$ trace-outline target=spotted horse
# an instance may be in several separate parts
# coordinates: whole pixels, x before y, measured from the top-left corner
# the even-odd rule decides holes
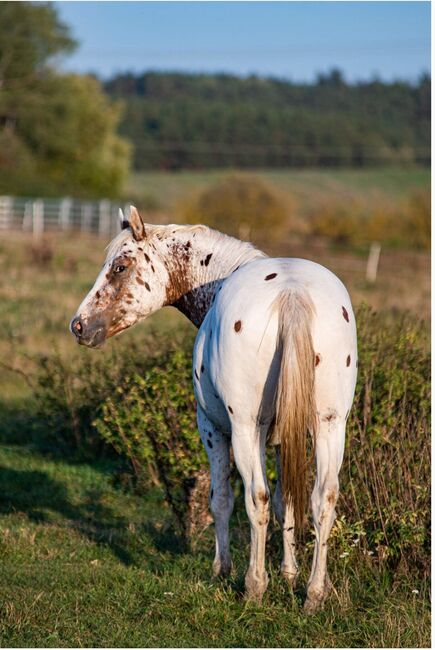
[[[147,225],[133,206],[128,217],[121,215],[121,231],[110,243],[103,269],[69,325],[79,344],[100,348],[106,339],[125,330],[165,305],[175,306],[199,328],[193,353],[193,381],[197,404],[198,427],[211,467],[210,507],[215,521],[216,551],[212,569],[217,576],[230,574],[229,521],[233,507],[233,494],[230,482],[230,445],[244,484],[245,503],[251,530],[250,563],[245,579],[247,597],[260,601],[269,581],[265,568],[265,549],[270,497],[265,468],[265,444],[275,446],[278,480],[272,501],[283,535],[282,575],[293,586],[298,572],[295,545],[296,535],[304,520],[307,462],[307,437],[312,436],[316,462],[316,478],[311,500],[315,533],[315,548],[305,607],[306,612],[314,612],[321,606],[331,587],[327,571],[327,547],[339,491],[339,472],[343,456],[346,422],[353,400],[357,371],[357,345],[356,326],[349,295],[340,280],[323,266],[304,259],[270,258],[253,246],[201,225]]]

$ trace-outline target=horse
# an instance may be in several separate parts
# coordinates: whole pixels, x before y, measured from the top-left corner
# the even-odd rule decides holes
[[[216,576],[228,577],[232,566],[229,541],[229,523],[234,501],[230,480],[230,448],[244,485],[245,504],[251,531],[250,563],[245,578],[246,597],[260,602],[269,582],[265,567],[265,548],[270,506],[270,495],[265,468],[266,445],[275,446],[278,479],[271,503],[283,534],[282,576],[294,587],[299,568],[295,550],[297,537],[304,520],[310,435],[317,473],[311,499],[315,536],[315,548],[304,608],[309,614],[321,607],[332,586],[327,571],[327,543],[334,520],[339,490],[339,472],[343,459],[346,423],[353,400],[358,366],[356,325],[349,294],[340,280],[328,269],[311,261],[293,258],[271,258],[251,244],[226,235],[203,225],[146,225],[133,205],[127,217],[120,212],[121,230],[110,243],[102,270],[69,325],[78,343],[96,349],[104,342],[165,306],[176,306],[198,329],[193,352],[193,383],[197,406],[198,429],[210,462],[211,482],[209,501],[215,525],[215,556],[212,569]]]

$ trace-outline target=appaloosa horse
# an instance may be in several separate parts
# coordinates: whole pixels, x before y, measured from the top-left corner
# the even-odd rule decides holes
[[[312,568],[307,590],[306,611],[313,612],[321,605],[330,588],[326,564],[328,539],[334,519],[339,488],[338,475],[343,456],[346,421],[352,404],[357,372],[357,342],[355,321],[349,296],[341,281],[326,268],[304,259],[269,258],[251,245],[203,226],[145,225],[133,206],[128,219],[121,214],[122,231],[110,244],[103,269],[69,325],[80,344],[94,348],[164,306],[175,305],[199,328],[194,348],[193,381],[198,407],[198,426],[211,466],[210,506],[215,520],[216,553],[213,565],[215,575],[227,575],[231,568],[229,544],[229,520],[234,503],[230,480],[230,444],[244,484],[246,508],[251,528],[251,555],[245,582],[248,597],[260,600],[269,582],[265,568],[265,546],[269,512],[269,491],[265,470],[265,444],[276,446],[278,480],[272,503],[283,532],[282,575],[293,585],[298,569],[295,553],[295,530],[303,523],[306,482],[306,435],[311,434],[315,450],[317,475],[311,499],[316,538]]]

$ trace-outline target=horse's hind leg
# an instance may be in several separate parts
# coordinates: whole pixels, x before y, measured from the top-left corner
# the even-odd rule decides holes
[[[277,482],[273,498],[273,504],[275,515],[282,529],[283,539],[283,560],[281,564],[281,572],[283,576],[291,586],[294,586],[299,569],[296,558],[295,551],[295,526],[294,513],[292,505],[284,503],[282,496],[281,481],[281,466],[280,445],[276,446],[276,458]]]
[[[313,613],[320,607],[330,591],[331,585],[327,571],[327,544],[330,532],[335,519],[335,506],[338,498],[339,488],[338,476],[343,457],[345,434],[345,421],[333,410],[320,418],[320,424],[316,442],[316,463],[317,475],[311,499],[315,532],[315,547],[312,568],[307,589],[307,598],[304,608],[308,613]]]
[[[260,602],[268,583],[268,577],[265,568],[265,550],[267,530],[269,519],[269,491],[266,478],[265,465],[265,432],[260,432],[256,428],[233,426],[232,441],[235,461],[244,483],[245,505],[251,528],[251,546],[249,567],[245,577],[246,594],[249,598]]]
[[[213,566],[213,575],[224,577],[230,574],[231,568],[231,559],[229,545],[229,521],[233,508],[234,499],[230,481],[230,453],[229,449],[230,443],[229,437],[223,434],[211,423],[202,410],[198,408],[197,418],[199,431],[209,459],[211,475],[210,506],[213,515],[215,526],[215,535],[216,551]]]

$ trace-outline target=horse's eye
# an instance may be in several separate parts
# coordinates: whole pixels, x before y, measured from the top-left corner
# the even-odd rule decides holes
[[[117,265],[115,269],[115,273],[122,273],[126,268],[126,266],[124,265]]]

